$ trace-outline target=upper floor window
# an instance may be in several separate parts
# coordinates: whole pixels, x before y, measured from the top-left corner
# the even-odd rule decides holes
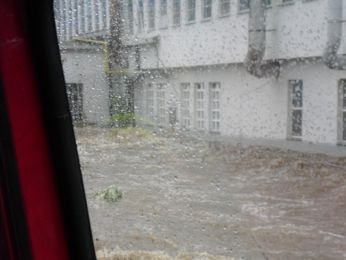
[[[181,15],[181,5],[180,0],[173,0],[173,25],[177,26],[180,25]]]
[[[239,11],[243,11],[249,9],[250,0],[239,0]],[[264,3],[268,6],[272,5],[271,4],[271,0],[263,0]]]
[[[220,0],[219,5],[219,15],[222,16],[228,15],[230,12],[230,0]]]
[[[162,28],[166,28],[168,24],[167,13],[167,0],[160,0],[160,27]]]
[[[196,17],[196,0],[187,0],[187,22],[191,22],[195,21]]]
[[[138,0],[138,32],[142,32],[144,28],[144,11],[143,0]]]
[[[148,26],[150,30],[156,29],[155,28],[155,0],[149,0],[148,7]]]
[[[129,33],[133,33],[133,4],[132,0],[128,0],[128,7],[127,5],[128,9],[128,29]]]
[[[203,6],[202,15],[203,19],[206,19],[211,18],[212,14],[212,0],[203,0]]]

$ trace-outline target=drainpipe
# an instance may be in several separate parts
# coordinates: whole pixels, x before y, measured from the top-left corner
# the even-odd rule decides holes
[[[323,55],[323,61],[326,66],[331,69],[340,70],[346,70],[346,57],[342,55],[338,55],[337,53],[339,49],[341,41],[342,36],[343,10],[342,12],[343,6],[343,0],[328,0],[328,12],[327,41],[327,45]]]
[[[261,0],[250,0],[249,3],[250,14],[249,15],[249,22],[248,45],[248,50],[246,58],[244,64],[247,70],[250,74],[259,78],[275,76],[277,78],[280,73],[280,66],[279,62],[275,61],[271,61],[265,62],[263,60],[265,52],[266,46],[266,24],[265,15],[266,5],[265,1]]]

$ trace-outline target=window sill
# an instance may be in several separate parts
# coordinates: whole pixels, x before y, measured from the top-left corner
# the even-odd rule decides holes
[[[170,26],[173,28],[177,28],[181,27],[181,24],[178,24]]]
[[[213,19],[210,17],[208,18],[202,18],[201,22],[203,23],[208,22],[209,22]]]
[[[167,30],[168,28],[168,26],[163,26],[165,27],[160,27],[159,30]]]
[[[295,3],[293,0],[292,2],[288,2],[279,4],[276,6],[282,7],[294,5]]]
[[[242,14],[249,13],[249,9],[245,9],[239,10],[238,8],[238,14]],[[268,9],[272,9],[272,5],[268,5],[267,7],[266,5],[266,11]]]
[[[231,14],[229,13],[225,13],[227,14],[222,14],[221,16],[221,14],[217,17],[220,18],[226,18],[231,16]]]
[[[241,10],[238,10],[238,13],[239,15],[249,13],[249,9],[245,9]]]
[[[184,24],[188,25],[192,25],[196,23],[195,19],[194,21],[188,21]]]
[[[300,136],[301,137],[295,136],[290,136],[292,137],[288,137],[287,140],[291,141],[295,141],[300,142],[302,141],[302,137]]]

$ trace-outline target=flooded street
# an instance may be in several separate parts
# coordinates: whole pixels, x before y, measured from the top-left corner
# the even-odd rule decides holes
[[[82,128],[76,130],[77,140],[96,248],[101,259],[103,254],[110,257],[104,259],[321,259],[346,259],[346,158],[308,154],[256,146],[243,146],[239,144],[222,146],[195,139],[186,138],[174,133],[157,134],[141,129],[110,129]],[[113,185],[123,194],[117,202],[108,202],[98,195]]]

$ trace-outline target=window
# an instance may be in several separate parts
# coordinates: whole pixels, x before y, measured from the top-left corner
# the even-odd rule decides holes
[[[290,80],[289,82],[289,86],[290,96],[289,94],[290,102],[289,101],[290,108],[290,125],[289,123],[290,129],[290,137],[294,139],[300,139],[302,136],[302,130],[303,108],[303,81],[301,80]]]
[[[187,22],[194,22],[196,18],[196,0],[187,0],[187,10],[186,8],[187,14],[186,13],[187,18]]]
[[[340,143],[345,144],[346,144],[346,80],[340,80],[339,85],[339,125],[339,138]]]
[[[78,0],[77,3],[77,19],[78,21],[77,34],[82,34],[84,30],[84,26],[83,11],[84,5],[82,4],[82,0]]]
[[[149,0],[148,7],[148,26],[149,30],[154,30],[155,28],[155,0]]]
[[[128,30],[131,35],[133,32],[133,0],[128,0],[128,6],[127,4],[128,14]]]
[[[168,24],[167,15],[167,0],[160,0],[160,28],[167,28]]]
[[[189,129],[191,126],[191,103],[190,84],[188,83],[182,83],[181,86],[181,116],[180,114],[181,120],[181,127],[187,129]]]
[[[181,17],[181,9],[180,0],[173,0],[173,24],[174,26],[178,26],[180,25]]]
[[[153,121],[155,120],[155,94],[153,84],[149,83],[147,89],[146,97],[147,103],[146,101],[147,107],[147,114],[150,120]]]
[[[208,19],[212,17],[212,0],[203,0],[203,4],[202,17],[204,19]]]
[[[87,5],[86,9],[87,15],[87,20],[86,27],[87,25],[86,32],[90,33],[93,29],[93,11],[92,2],[90,1],[86,1]]]
[[[215,83],[210,83],[209,88],[209,93],[210,113],[210,132],[213,133],[220,133],[220,113],[221,115],[220,108],[220,83],[213,82]]]
[[[78,15],[77,0],[73,0],[72,2],[71,0],[72,10],[72,36],[76,36],[78,32]]]
[[[166,104],[166,100],[165,85],[163,84],[158,84],[157,89],[157,117],[158,125],[161,126],[166,126],[167,121]]]
[[[143,0],[138,0],[138,31],[139,33],[143,32],[144,28],[144,11]]]
[[[230,0],[220,0],[219,3],[219,15],[222,16],[228,15],[230,12]]]
[[[249,9],[249,1],[251,0],[239,0],[239,11],[244,11]],[[271,4],[271,0],[263,0],[267,6],[270,6]]]
[[[201,131],[205,130],[206,112],[205,107],[205,91],[204,84],[202,83],[195,83],[195,125],[196,129]]]

